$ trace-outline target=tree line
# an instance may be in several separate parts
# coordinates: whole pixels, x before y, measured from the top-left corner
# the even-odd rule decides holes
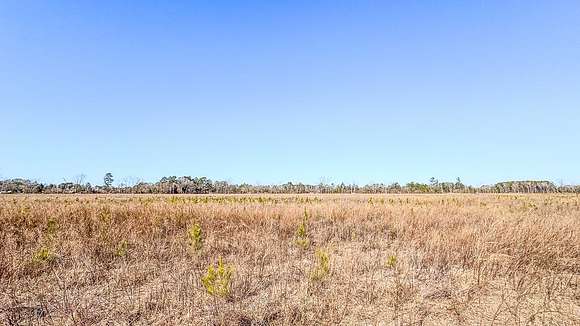
[[[73,181],[66,181],[59,184],[47,184],[26,179],[9,179],[0,181],[0,193],[7,194],[13,193],[36,194],[76,194],[83,193],[88,194],[111,193],[136,194],[238,194],[261,193],[275,194],[326,193],[330,194],[351,193],[557,193],[580,193],[580,186],[562,185],[558,186],[549,181],[514,181],[502,182],[491,185],[485,185],[477,187],[463,184],[459,178],[454,182],[439,182],[436,178],[431,178],[428,183],[409,182],[403,185],[396,182],[388,184],[378,183],[363,185],[339,183],[329,183],[309,184],[288,182],[283,184],[269,185],[236,184],[223,181],[214,181],[205,177],[177,176],[164,177],[157,182],[153,183],[138,181],[130,183],[124,182],[114,185],[114,177],[110,172],[104,176],[102,185],[93,185],[84,181],[84,175],[75,177]]]

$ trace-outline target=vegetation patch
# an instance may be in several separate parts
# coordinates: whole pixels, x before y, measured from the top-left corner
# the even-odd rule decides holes
[[[223,297],[227,297],[230,295],[231,279],[233,272],[233,267],[228,265],[224,264],[221,257],[218,260],[217,268],[213,264],[209,266],[206,274],[201,280],[204,287],[207,293],[214,296]]]

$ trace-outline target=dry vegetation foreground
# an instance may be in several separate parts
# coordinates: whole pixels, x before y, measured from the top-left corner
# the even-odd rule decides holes
[[[0,196],[0,324],[145,324],[310,325],[314,324],[479,325],[580,325],[580,196],[553,195],[463,195],[191,196],[185,197],[157,196]]]

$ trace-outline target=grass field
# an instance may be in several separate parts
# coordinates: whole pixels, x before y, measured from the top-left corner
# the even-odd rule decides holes
[[[476,324],[489,325],[580,325],[580,198],[576,195],[401,195],[157,196],[0,196],[0,324],[144,324],[309,325],[313,324],[456,325]]]

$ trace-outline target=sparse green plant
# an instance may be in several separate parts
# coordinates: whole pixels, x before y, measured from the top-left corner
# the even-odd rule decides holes
[[[49,237],[53,237],[55,235],[58,228],[58,225],[55,219],[53,218],[49,218],[47,222],[47,224],[46,231]]]
[[[53,260],[55,256],[54,255],[48,247],[43,246],[40,248],[34,253],[32,258],[35,263],[38,263],[49,262]]]
[[[316,265],[311,273],[311,279],[315,281],[319,281],[325,278],[329,274],[330,268],[330,261],[328,253],[322,249],[318,249],[315,254],[316,258]]]
[[[397,257],[394,255],[390,255],[387,259],[386,263],[386,267],[391,269],[396,267],[397,261]]]
[[[213,264],[209,266],[206,275],[201,279],[202,283],[208,294],[215,296],[224,297],[229,296],[230,292],[230,287],[231,279],[233,272],[233,267],[228,265],[224,264],[221,257],[218,260],[217,269]]]
[[[305,238],[307,237],[306,226],[306,220],[302,221],[298,227],[297,231],[296,233],[297,237],[301,238]]]
[[[127,255],[128,251],[128,244],[126,240],[122,240],[117,246],[116,252],[115,255],[119,257],[124,257]]]
[[[307,230],[308,218],[308,214],[305,208],[303,220],[302,221],[299,225],[296,232],[296,236],[295,243],[299,246],[304,249],[308,249],[310,242],[308,236]]]
[[[195,250],[199,250],[202,248],[203,244],[203,236],[201,226],[197,223],[196,223],[189,229],[188,234],[188,236],[190,243],[191,248]]]
[[[105,208],[100,209],[98,213],[98,218],[103,222],[108,223],[111,221],[112,217],[112,212],[110,208],[111,207],[103,207]]]

